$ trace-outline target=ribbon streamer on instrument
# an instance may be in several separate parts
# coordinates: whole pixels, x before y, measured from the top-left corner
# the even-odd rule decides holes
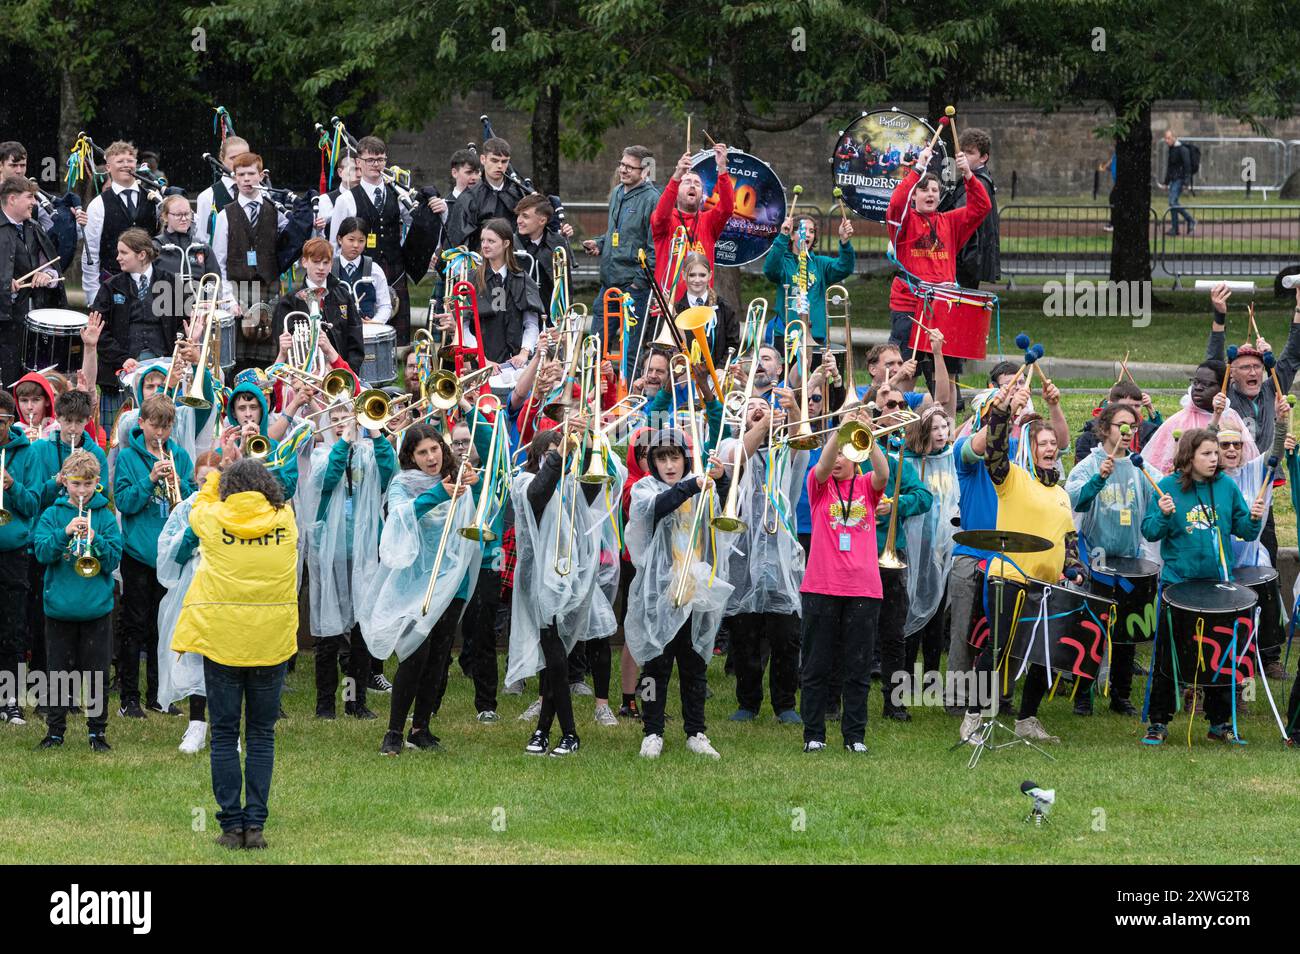
[[[623,324],[622,346],[620,356],[620,377],[623,382],[628,381],[628,360],[630,348],[632,328],[636,326],[638,322],[635,314],[634,301],[632,295],[628,293],[624,293],[620,302],[622,311]]]
[[[219,134],[221,144],[225,141],[228,136],[236,135],[232,117],[229,112],[224,106],[219,105],[214,108],[213,132]]]
[[[448,284],[453,284],[458,281],[468,281],[471,269],[475,269],[481,265],[482,259],[480,254],[469,251],[464,245],[442,251],[442,258],[445,264],[446,280]]]
[[[66,186],[68,192],[74,191],[79,183],[91,179],[94,175],[94,170],[92,146],[88,138],[82,133],[74,143],[71,149],[67,163]]]

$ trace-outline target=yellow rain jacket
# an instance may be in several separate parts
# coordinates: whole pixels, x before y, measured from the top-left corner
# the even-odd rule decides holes
[[[219,473],[211,472],[194,503],[190,518],[190,531],[198,538],[202,559],[188,592],[170,646],[176,653],[194,652],[223,665],[238,667],[271,666],[284,661],[295,653],[298,624],[297,575],[298,561],[296,520],[289,504],[276,511],[260,493],[236,493],[221,501],[218,492]]]

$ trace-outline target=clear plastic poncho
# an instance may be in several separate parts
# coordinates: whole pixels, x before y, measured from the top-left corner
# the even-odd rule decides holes
[[[184,600],[202,557],[197,547],[185,563],[178,562],[179,550],[187,529],[196,492],[187,498],[171,511],[158,540],[157,578],[168,591],[159,604],[158,617],[158,701],[164,708],[192,695],[205,695],[203,657],[196,653],[177,653],[170,648],[174,631],[180,616]]]
[[[928,511],[902,519],[902,529],[906,543],[907,563],[908,612],[904,625],[904,634],[909,636],[921,630],[941,608],[952,564],[954,524],[952,519],[959,516],[959,488],[953,444],[941,452],[924,456],[924,483],[933,496],[933,503]],[[911,459],[920,474],[922,459],[908,453],[904,459]]]
[[[313,510],[308,554],[311,633],[318,638],[347,634],[356,622],[360,604],[370,593],[370,581],[378,567],[382,504],[379,470],[371,440],[360,439],[353,442],[349,468],[333,489],[324,513]],[[323,483],[333,446],[331,429],[324,444],[313,452],[311,481],[314,496],[319,501],[323,494]],[[352,494],[347,494],[350,475]]]
[[[510,491],[513,507],[517,557],[512,605],[506,684],[531,677],[546,667],[540,643],[540,630],[553,622],[568,654],[579,641],[610,636],[618,626],[608,597],[599,585],[600,556],[603,540],[602,523],[608,519],[609,505],[606,494],[598,492],[588,505],[582,484],[563,474],[538,523],[527,499],[527,490],[537,475],[526,471],[515,476]],[[560,556],[555,547],[557,532],[568,524],[573,493],[580,495],[572,510],[575,526],[570,549],[561,543],[561,551],[567,552],[569,572],[562,575],[556,571]]]
[[[743,463],[737,494],[737,516],[747,524],[744,530],[729,534],[718,534],[719,550],[723,549],[723,540],[730,544],[730,553],[726,559],[727,579],[734,589],[725,607],[728,616],[744,613],[801,614],[802,602],[800,591],[805,565],[805,555],[801,546],[775,508],[766,505],[768,471],[770,464],[767,450],[760,448]],[[779,486],[770,489],[782,495],[788,512],[791,508],[789,502],[798,500],[806,477],[809,455],[808,451],[792,451],[787,465],[776,475]],[[719,455],[730,463],[734,449],[742,448],[740,440],[729,438],[719,443]],[[773,525],[776,529],[772,534],[766,531]]]
[[[471,493],[439,504],[417,521],[414,512],[415,499],[441,481],[416,469],[398,471],[389,484],[387,518],[383,525],[378,566],[368,584],[365,603],[360,609],[360,623],[363,637],[372,655],[383,660],[395,652],[400,662],[415,653],[455,597],[468,575],[471,594],[481,560],[481,545],[457,532],[472,524],[475,510]],[[448,529],[446,545],[427,615],[421,611],[444,527]]]
[[[298,479],[293,500],[294,510],[299,532],[299,578],[302,579],[303,569],[311,549],[311,528],[315,520],[320,498],[321,480],[312,481],[315,450],[322,445],[307,440],[297,451]]]
[[[1095,561],[1095,554],[1100,550],[1110,557],[1137,558],[1159,561],[1159,546],[1146,541],[1141,532],[1141,525],[1148,508],[1155,505],[1155,495],[1148,480],[1140,474],[1128,456],[1115,458],[1113,471],[1086,511],[1073,511],[1072,516],[1088,552],[1080,555],[1091,566]],[[1102,445],[1094,447],[1088,457],[1077,463],[1069,475],[1065,486],[1072,508],[1076,506],[1085,485],[1097,474],[1107,455]],[[1157,482],[1163,477],[1156,468],[1144,460],[1142,469]]]
[[[629,590],[624,630],[627,645],[638,665],[658,657],[689,619],[694,650],[707,661],[711,658],[716,634],[733,588],[727,580],[725,564],[714,571],[714,539],[708,523],[710,515],[720,513],[721,506],[713,486],[689,498],[683,505],[654,525],[654,503],[658,495],[671,487],[650,473],[632,486],[629,516],[626,531],[627,547],[636,571]],[[689,539],[696,510],[704,507],[697,545],[691,550]],[[682,606],[673,605],[683,565],[688,573]],[[718,539],[720,549],[730,544]]]
[[[627,478],[627,468],[613,453],[608,456],[608,466],[614,477],[613,482],[603,488],[591,505],[594,519],[600,523],[600,550],[597,583],[612,607],[617,598],[621,568],[622,528],[618,525],[621,521],[621,490]]]
[[[1234,568],[1249,566],[1272,566],[1272,561],[1260,538],[1272,504],[1273,488],[1270,480],[1264,492],[1264,515],[1259,532],[1252,540],[1243,540],[1235,536],[1231,537]],[[1237,468],[1223,471],[1237,484],[1242,493],[1248,508],[1252,505],[1264,485],[1269,472],[1266,455],[1260,455]],[[1279,464],[1279,473],[1283,472],[1283,467]]]

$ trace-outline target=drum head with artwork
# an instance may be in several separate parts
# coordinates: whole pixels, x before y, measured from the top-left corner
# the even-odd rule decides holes
[[[740,266],[765,256],[779,231],[787,209],[783,185],[771,167],[761,160],[738,149],[729,149],[728,154],[728,170],[734,185],[734,206],[732,214],[715,244],[714,260],[716,266]],[[692,171],[701,177],[706,198],[705,209],[712,208],[718,200],[714,192],[717,176],[716,162],[712,150],[696,154],[692,162]]]
[[[831,158],[834,185],[842,189],[844,205],[866,218],[883,223],[893,190],[934,134],[934,129],[923,119],[894,108],[865,112],[848,126],[837,139]],[[956,173],[949,161],[942,137],[935,146],[929,170],[939,172],[945,196],[955,182]]]

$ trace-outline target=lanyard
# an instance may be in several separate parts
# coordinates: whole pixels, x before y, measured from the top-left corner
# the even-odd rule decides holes
[[[701,213],[695,213],[694,226],[688,226],[684,217],[680,210],[674,210],[679,225],[686,229],[687,233],[687,250],[692,251],[696,243],[696,232],[700,219]]]
[[[850,514],[850,506],[854,499],[855,493],[855,487],[857,474],[855,473],[851,479],[850,484],[850,488],[847,503],[841,492],[840,487],[841,482],[832,478],[833,486],[840,503],[839,525],[848,528],[848,518]]]

